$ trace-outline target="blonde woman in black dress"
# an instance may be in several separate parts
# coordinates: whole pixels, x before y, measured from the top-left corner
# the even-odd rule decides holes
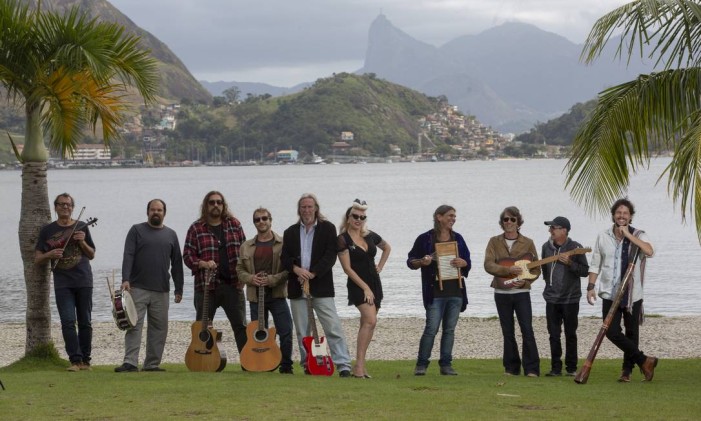
[[[390,254],[391,246],[377,234],[367,229],[366,224],[366,202],[356,199],[346,212],[340,226],[340,234],[338,238],[338,256],[344,271],[348,276],[347,284],[349,305],[355,305],[360,313],[360,325],[357,337],[356,361],[353,371],[353,376],[357,378],[370,378],[365,367],[366,354],[377,322],[377,316],[383,296],[381,283],[379,275]],[[382,252],[379,263],[375,266],[375,258],[378,247]]]

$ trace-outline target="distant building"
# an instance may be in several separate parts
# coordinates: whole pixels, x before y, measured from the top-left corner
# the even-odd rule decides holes
[[[281,150],[277,152],[276,160],[279,162],[296,162],[298,158],[298,151],[294,150]]]
[[[345,131],[341,132],[341,141],[346,142],[352,142],[354,139],[354,133],[350,131]]]
[[[103,144],[79,144],[73,154],[72,159],[78,161],[111,160],[111,149]]]

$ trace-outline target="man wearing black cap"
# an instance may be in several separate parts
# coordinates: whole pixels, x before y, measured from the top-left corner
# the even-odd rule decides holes
[[[571,226],[567,218],[559,216],[550,221],[544,221],[545,225],[549,226],[550,239],[542,245],[541,259],[559,255],[558,259],[543,266],[542,270],[545,287],[543,294],[546,304],[546,315],[552,361],[551,370],[546,376],[562,376],[562,360],[561,331],[564,323],[566,349],[565,356],[566,375],[572,376],[576,374],[578,357],[576,332],[578,325],[579,302],[582,296],[581,287],[581,278],[588,276],[589,266],[584,254],[565,253],[577,249],[582,249],[581,245],[568,237]]]

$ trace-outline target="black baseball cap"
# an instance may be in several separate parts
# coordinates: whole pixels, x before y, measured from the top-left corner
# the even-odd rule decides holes
[[[564,228],[569,232],[571,228],[570,221],[566,218],[561,216],[557,216],[551,221],[544,221],[544,224],[550,226],[559,226]]]

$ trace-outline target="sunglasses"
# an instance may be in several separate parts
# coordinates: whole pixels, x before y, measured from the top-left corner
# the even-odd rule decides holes
[[[208,203],[210,205],[221,205],[223,204],[223,200],[209,200]]]
[[[516,223],[518,219],[515,217],[503,217],[502,220],[504,223],[509,222]]]
[[[270,219],[269,218],[268,216],[264,216],[260,217],[254,217],[253,220],[254,223],[257,223],[261,221],[266,222]]]
[[[350,214],[353,219],[358,220],[365,221],[367,217],[366,215],[360,215],[352,213]]]
[[[61,208],[71,208],[74,206],[70,203],[62,203],[59,202],[55,203],[55,206]]]

